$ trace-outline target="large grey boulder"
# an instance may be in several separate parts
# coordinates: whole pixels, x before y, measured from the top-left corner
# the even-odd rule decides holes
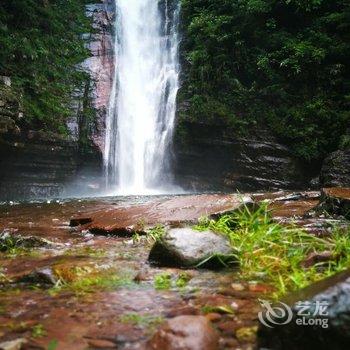
[[[259,342],[259,349],[282,350],[286,349],[291,350],[306,350],[310,349],[327,350],[337,350],[350,349],[350,269],[312,285],[293,294],[285,300],[290,309],[286,314],[290,312],[293,314],[287,323],[285,319],[272,318],[275,323],[270,322],[265,318],[268,326],[261,324],[258,332]]]
[[[23,349],[23,347],[28,341],[24,338],[19,338],[14,340],[2,342],[0,344],[0,350],[19,350]]]
[[[218,268],[236,264],[237,260],[231,247],[227,239],[222,235],[217,234],[209,230],[200,232],[190,228],[175,228],[169,230],[155,243],[150,252],[149,259],[151,263],[162,266],[193,267]]]

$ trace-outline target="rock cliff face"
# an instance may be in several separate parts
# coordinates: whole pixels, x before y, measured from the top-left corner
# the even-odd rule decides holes
[[[223,136],[223,127],[193,123],[182,124],[187,133],[186,141],[181,140],[175,143],[176,165],[176,176],[178,183],[187,189],[196,190],[243,190],[295,189],[306,187],[313,174],[308,172],[297,160],[293,158],[290,151],[267,134],[263,134],[257,139],[229,138]]]
[[[0,183],[0,200],[8,200],[34,198],[53,197],[60,195],[64,189],[64,183],[70,180],[74,175],[76,171],[78,162],[76,145],[72,143],[45,142],[41,141],[37,143],[32,142],[22,143],[16,143],[8,147],[6,154],[2,158],[1,162]]]
[[[330,154],[324,161],[322,167],[320,178],[320,183],[325,187],[350,187],[350,148],[348,148],[343,150],[339,150]]]
[[[102,154],[106,115],[114,70],[112,28],[115,13],[112,0],[101,0],[97,3],[86,5],[86,15],[92,19],[93,25],[93,31],[84,35],[90,40],[88,46],[92,55],[83,63],[83,67],[89,74],[90,78],[83,89],[75,93],[75,102],[72,106],[72,115],[68,122],[70,133],[68,140],[64,140],[53,135],[43,134],[39,132],[19,130],[15,121],[23,117],[20,105],[20,97],[12,96],[9,77],[0,80],[0,200],[23,199],[23,198],[57,196],[67,193],[72,194],[86,193],[89,189],[93,191],[99,190],[101,174]]]
[[[89,89],[90,98],[92,102],[92,107],[96,112],[96,116],[93,122],[94,126],[91,133],[91,141],[102,151],[104,147],[104,137],[106,116],[108,109],[110,93],[112,88],[114,69],[113,27],[115,16],[114,2],[111,0],[101,0],[101,3],[92,4],[87,6],[87,16],[92,18],[93,23],[94,33],[90,34],[90,39],[89,48],[91,52],[91,57],[86,60],[83,65],[90,74],[91,78]]]

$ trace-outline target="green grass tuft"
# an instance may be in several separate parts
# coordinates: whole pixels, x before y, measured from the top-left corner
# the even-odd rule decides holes
[[[69,291],[73,292],[76,296],[81,296],[98,291],[112,290],[124,287],[131,287],[136,285],[131,276],[123,275],[119,275],[112,271],[105,270],[107,271],[100,271],[92,274],[82,275],[77,274],[74,279],[70,280],[60,277],[60,278],[54,287],[49,290],[50,295],[55,295],[63,291]]]
[[[154,278],[154,285],[155,289],[160,290],[167,290],[171,288],[172,284],[171,273],[165,273],[167,272],[156,275]]]
[[[138,244],[142,242],[143,241],[147,242],[148,244],[152,244],[161,239],[161,237],[165,234],[165,230],[164,226],[159,224],[149,229],[145,229],[146,234],[145,235],[141,235],[137,232],[134,233],[132,237],[133,241],[134,244]]]
[[[335,227],[328,238],[320,238],[306,232],[300,228],[292,225],[286,225],[273,221],[267,204],[262,204],[257,210],[253,211],[246,207],[236,213],[221,217],[218,221],[203,219],[195,228],[199,230],[209,229],[227,236],[239,261],[241,277],[247,280],[256,280],[270,283],[277,289],[272,297],[279,297],[286,293],[306,286],[314,282],[347,268],[350,264],[350,229],[345,230]],[[319,263],[309,268],[304,268],[302,264],[309,253],[320,253],[329,250],[335,258],[331,261]]]
[[[191,279],[191,275],[185,272],[180,273],[179,275],[173,278],[172,279],[172,275],[169,273],[165,272],[159,274],[154,277],[154,285],[155,289],[160,290],[168,290],[173,288],[177,288],[182,289],[186,287],[188,283]]]
[[[182,271],[176,280],[175,284],[176,286],[177,287],[181,289],[181,288],[185,288],[192,277],[187,273]]]
[[[44,337],[48,334],[47,333],[43,325],[41,324],[36,324],[32,329],[32,337],[35,338],[39,338]]]
[[[24,245],[23,246],[23,241],[22,237],[18,237],[12,236],[8,235],[10,236],[5,236],[1,237],[0,242],[0,253],[4,254],[6,258],[15,258],[19,256],[27,256],[36,257],[41,256],[39,252],[34,250],[34,247],[28,247]]]
[[[234,311],[230,305],[226,305],[214,306],[206,305],[201,308],[201,309],[204,314],[214,313],[227,314],[233,315],[234,313]]]
[[[157,241],[160,240],[165,233],[165,229],[163,225],[156,225],[156,226],[152,228],[147,231],[147,240],[152,243]]]

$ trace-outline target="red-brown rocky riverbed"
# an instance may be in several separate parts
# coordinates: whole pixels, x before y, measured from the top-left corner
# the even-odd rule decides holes
[[[141,235],[131,237],[134,231],[141,233],[146,226],[181,222],[194,223],[199,217],[215,215],[237,208],[238,196],[227,194],[206,194],[184,196],[115,198],[54,201],[42,203],[5,203],[0,206],[0,233],[5,231],[12,235],[44,238],[50,241],[48,245],[27,250],[0,252],[0,345],[8,341],[18,341],[24,349],[146,349],[154,332],[165,320],[182,315],[204,315],[212,324],[219,334],[219,349],[254,349],[259,305],[258,298],[267,298],[272,288],[249,281],[239,281],[236,270],[216,271],[190,269],[160,268],[149,265],[147,259],[152,243]],[[304,226],[313,233],[321,233],[325,230],[322,218],[316,219],[306,214],[319,204],[319,193],[315,192],[296,194],[280,192],[251,195],[253,201],[269,200],[275,216],[278,220],[293,221]],[[40,271],[46,271],[46,277],[52,273],[59,277],[52,285],[44,286],[40,283]],[[59,278],[65,281],[63,286]],[[123,237],[115,236],[122,233]]]

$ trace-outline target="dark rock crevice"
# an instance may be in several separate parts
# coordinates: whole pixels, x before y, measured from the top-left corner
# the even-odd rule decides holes
[[[306,188],[314,174],[303,164],[295,158],[287,147],[279,143],[268,134],[264,133],[258,138],[237,138],[225,136],[225,127],[217,126],[187,122],[180,125],[186,132],[186,138],[178,138],[176,144],[176,175],[180,184],[186,188],[197,190],[265,190]]]
[[[320,182],[323,187],[350,187],[350,148],[345,149],[336,151],[332,153],[324,160],[320,176]]]

